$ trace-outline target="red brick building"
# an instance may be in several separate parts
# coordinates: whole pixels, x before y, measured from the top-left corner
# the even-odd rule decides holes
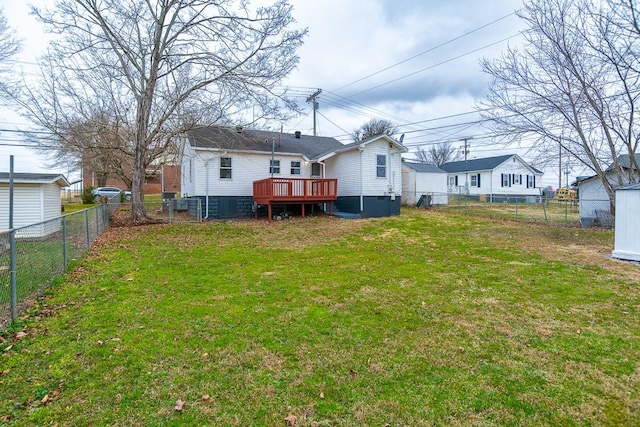
[[[161,165],[153,169],[147,169],[145,176],[145,181],[144,190],[145,194],[159,194],[164,191],[169,192],[175,192],[179,194],[181,190],[181,169],[179,165]],[[99,187],[99,183],[95,172],[88,168],[83,168],[83,187]],[[114,175],[108,177],[106,183],[102,186],[107,186],[116,187],[122,189],[130,189],[128,184]]]

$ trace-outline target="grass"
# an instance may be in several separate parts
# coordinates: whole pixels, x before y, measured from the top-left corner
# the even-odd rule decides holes
[[[262,426],[283,425],[289,413],[297,417],[296,426],[353,425],[638,425],[640,421],[640,273],[638,266],[610,260],[613,232],[502,221],[449,213],[404,209],[400,217],[347,221],[320,217],[271,223],[246,221],[110,229],[90,254],[0,339],[0,419],[9,425],[249,425]],[[174,410],[178,400],[186,403],[181,411]]]

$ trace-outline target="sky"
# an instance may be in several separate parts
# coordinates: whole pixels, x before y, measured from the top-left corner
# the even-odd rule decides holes
[[[305,113],[283,125],[285,132],[299,130],[306,134],[313,134],[312,104],[306,99],[319,89],[316,128],[318,135],[334,137],[348,143],[354,130],[372,118],[385,119],[392,122],[404,136],[403,142],[410,150],[408,159],[418,147],[428,148],[430,144],[448,141],[458,147],[469,144],[469,159],[517,152],[527,160],[526,151],[495,144],[488,136],[490,131],[472,123],[480,118],[475,109],[478,101],[483,99],[488,91],[489,79],[481,70],[480,60],[497,58],[502,50],[522,43],[523,24],[513,12],[521,6],[521,0],[449,0],[325,0],[321,1],[291,0],[296,28],[308,28],[309,33],[299,51],[300,61],[298,67],[283,84],[288,94],[297,100]],[[47,45],[39,23],[28,14],[27,4],[13,0],[0,0],[0,4],[10,24],[24,41],[23,51],[17,59],[16,67],[33,72],[32,64]],[[58,169],[47,161],[47,157],[19,147],[0,145],[0,170],[8,169],[8,154],[15,154],[16,172],[53,171],[68,174],[74,172]],[[20,118],[5,109],[0,111],[0,144],[16,143],[16,134],[1,130],[25,128]],[[545,170],[544,185],[558,183],[558,171]],[[49,4],[51,0],[31,0],[33,4]]]

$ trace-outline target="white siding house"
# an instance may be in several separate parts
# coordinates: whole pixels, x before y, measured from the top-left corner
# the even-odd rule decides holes
[[[433,205],[445,205],[448,203],[447,186],[447,172],[434,165],[420,163],[402,162],[402,203],[411,206],[415,206],[423,195],[428,201],[425,203]]]
[[[14,173],[13,209],[13,228],[19,228],[56,218],[61,215],[61,188],[71,185],[63,175],[55,174],[21,173]],[[10,186],[9,173],[0,173],[0,231],[9,231],[9,212]],[[33,237],[39,237],[58,230],[58,224],[41,224],[36,228],[32,228],[27,232]],[[26,235],[26,231],[21,234]]]
[[[611,257],[630,261],[640,261],[640,222],[638,222],[638,212],[640,212],[640,184],[630,184],[616,189],[616,215],[615,222],[616,226],[615,245]]]
[[[345,145],[332,138],[303,135],[298,132],[290,134],[225,127],[202,127],[191,131],[185,135],[181,157],[182,175],[181,189],[183,198],[200,198],[204,212],[203,217],[209,219],[220,218],[251,217],[256,207],[253,200],[253,182],[269,178],[336,178],[338,183],[338,198],[334,204],[338,211],[365,216],[382,216],[399,213],[401,190],[401,163],[400,154],[405,150],[403,146],[389,136],[380,136],[359,142]]]
[[[446,163],[439,167],[448,173],[447,187],[450,193],[465,194],[478,197],[490,201],[502,201],[509,197],[522,197],[528,199],[540,195],[540,183],[543,173],[530,165],[516,154]]]

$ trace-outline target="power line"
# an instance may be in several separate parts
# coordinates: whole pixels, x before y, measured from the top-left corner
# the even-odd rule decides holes
[[[383,72],[391,69],[425,54],[447,45],[487,27],[492,25],[505,19],[516,14],[515,11],[511,13],[488,23],[465,33],[461,35],[435,46],[417,54],[399,62],[375,72],[336,89],[332,92],[336,92],[352,85],[360,82]]]

